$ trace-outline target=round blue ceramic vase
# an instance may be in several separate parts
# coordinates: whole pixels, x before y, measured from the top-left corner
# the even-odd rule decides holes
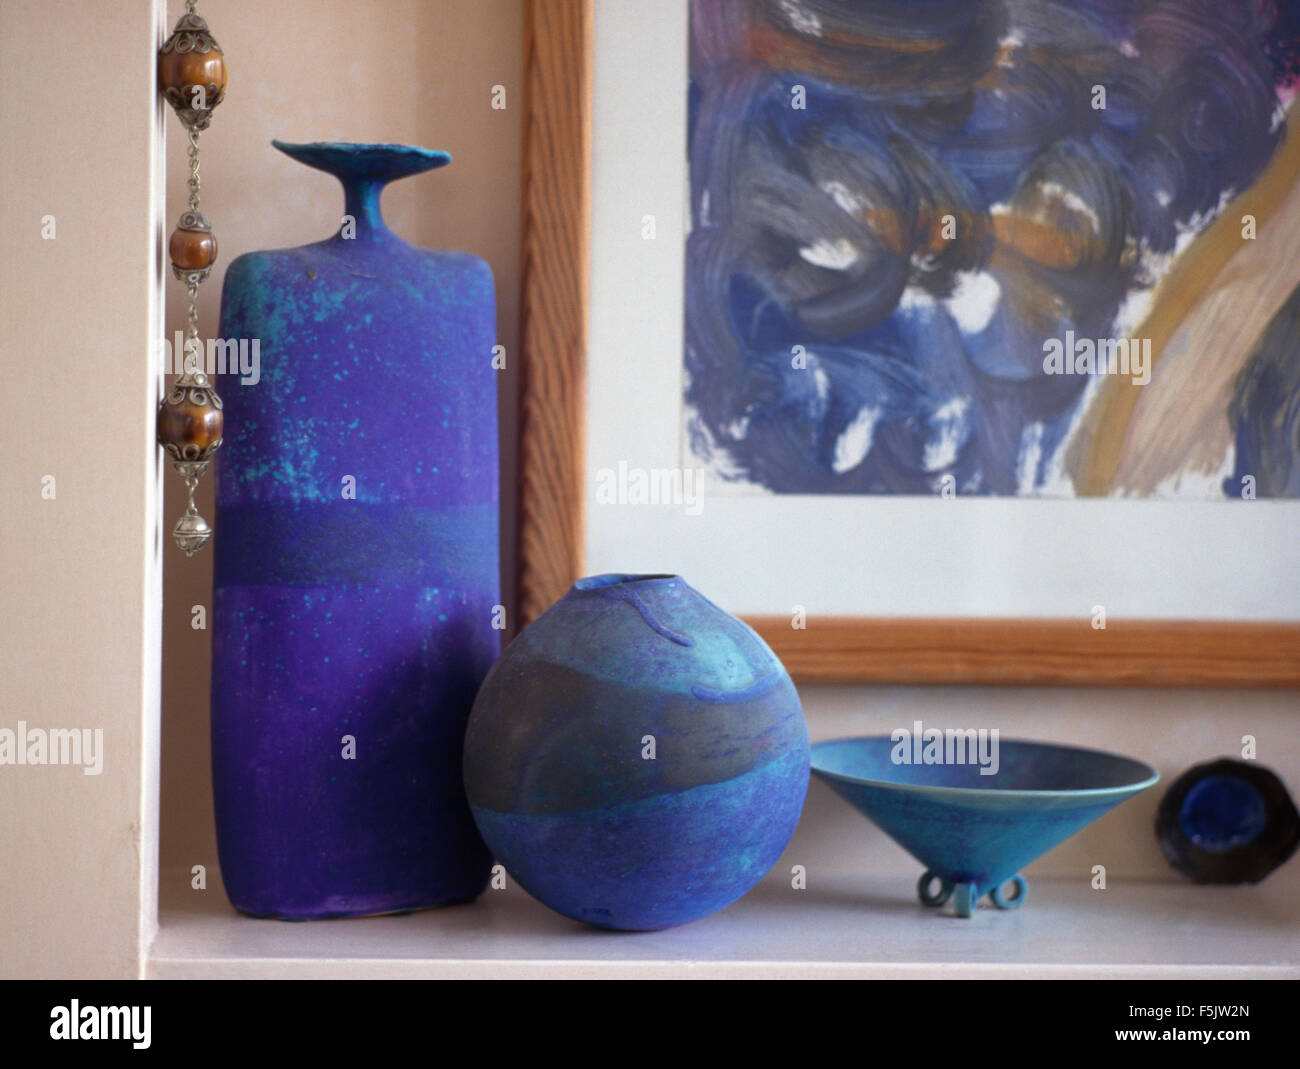
[[[475,820],[496,857],[530,894],[567,917],[605,928],[640,930],[665,928],[698,919],[739,899],[767,873],[785,849],[800,816],[809,780],[809,741],[798,696],[782,664],[757,634],[673,575],[601,575],[581,580],[507,648],[482,685],[471,715],[465,746],[465,782]]]
[[[461,777],[462,736],[475,693],[500,648],[492,617],[499,598],[497,406],[494,287],[489,266],[471,255],[414,248],[386,229],[378,206],[385,183],[449,163],[449,155],[406,145],[277,144],[282,151],[343,181],[346,213],[336,237],[300,248],[253,253],[236,258],[225,276],[220,325],[223,339],[258,343],[261,358],[219,378],[227,429],[217,476],[212,693],[212,758],[220,866],[231,904],[249,914],[299,919],[395,912],[471,899],[485,888],[491,860],[470,815]]]

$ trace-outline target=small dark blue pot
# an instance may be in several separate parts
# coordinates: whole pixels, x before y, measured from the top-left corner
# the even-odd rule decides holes
[[[221,377],[226,433],[217,476],[212,693],[212,754],[219,855],[223,880],[232,905],[250,914],[297,919],[395,912],[471,899],[485,887],[491,859],[471,820],[460,773],[464,729],[475,692],[500,648],[492,614],[498,602],[498,481],[494,290],[490,268],[472,255],[413,248],[385,228],[378,203],[385,182],[445,165],[447,154],[407,146],[342,144],[276,145],[289,156],[341,178],[347,215],[337,237],[304,247],[240,256],[225,274],[220,328],[223,338],[260,342],[260,380],[244,384],[231,374]]]
[[[721,909],[742,896],[767,873],[787,845],[800,816],[809,780],[809,742],[800,703],[788,673],[752,629],[708,601],[677,576],[603,575],[581,580],[509,646],[489,674],[476,700],[466,737],[465,780],[475,820],[496,857],[529,893],[562,915],[605,928],[643,930],[680,925]]]
[[[1272,771],[1253,762],[1224,758],[1190,768],[1173,783],[1157,809],[1156,834],[1168,862],[1198,883],[1213,884],[1258,883],[1294,855],[1300,844],[1300,815],[1284,784]]]

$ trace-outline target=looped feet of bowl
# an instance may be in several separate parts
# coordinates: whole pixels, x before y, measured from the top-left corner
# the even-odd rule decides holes
[[[973,916],[982,893],[974,883],[967,881],[954,882],[943,877],[932,870],[926,870],[919,879],[917,889],[921,902],[928,907],[940,907],[953,897],[956,916],[966,918]],[[1017,874],[986,892],[994,905],[1001,910],[1017,909],[1026,898],[1027,886],[1025,879]],[[1011,891],[1010,898],[1003,894],[1004,887]]]

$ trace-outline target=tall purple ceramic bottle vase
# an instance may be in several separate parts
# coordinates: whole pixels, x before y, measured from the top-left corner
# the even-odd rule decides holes
[[[220,864],[228,897],[237,909],[255,915],[310,918],[393,912],[469,900],[484,889],[491,861],[469,813],[460,774],[464,729],[475,691],[500,649],[493,611],[499,600],[494,287],[490,268],[475,256],[414,248],[386,229],[378,206],[385,182],[445,165],[447,154],[403,146],[330,143],[276,146],[281,151],[344,182],[346,214],[339,235],[306,247],[242,255],[228,268],[222,298],[221,338],[258,341],[261,366],[222,380],[227,430],[217,481],[212,698],[213,773]]]

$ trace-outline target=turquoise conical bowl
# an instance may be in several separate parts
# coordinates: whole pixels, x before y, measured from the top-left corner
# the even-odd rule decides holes
[[[837,739],[818,743],[811,748],[811,771],[927,867],[917,885],[922,903],[938,907],[953,897],[957,915],[969,918],[985,893],[1001,909],[1022,905],[1028,888],[1019,870],[1111,809],[1159,781],[1158,771],[1143,762],[1106,752],[1028,740],[998,740],[996,771],[992,762],[925,763],[918,751],[891,736]]]

